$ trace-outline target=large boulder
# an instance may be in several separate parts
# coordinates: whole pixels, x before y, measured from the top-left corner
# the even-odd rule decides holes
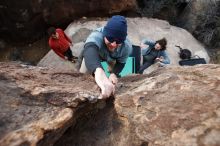
[[[190,0],[161,0],[157,1],[153,0],[137,0],[138,7],[138,11],[140,12],[142,16],[146,17],[157,18],[169,21],[171,23],[176,23],[177,19],[178,19],[179,15],[183,10],[184,12],[184,8],[188,5],[189,1]]]
[[[186,29],[190,32],[199,40],[210,47],[211,48],[219,48],[220,46],[220,41],[219,43],[220,35],[220,1],[212,0],[214,1],[205,1],[199,0],[201,1],[190,1],[186,8],[185,9],[182,13],[179,18],[181,27],[185,28]]]
[[[220,35],[220,1],[215,0],[207,1],[200,0],[198,1],[189,1],[189,2],[184,9],[184,10],[179,16],[178,21],[178,25],[183,28],[187,29],[196,38],[204,44],[211,50],[209,50],[212,60],[216,63],[220,63],[219,59],[220,57],[220,41],[219,43]]]
[[[124,146],[164,146],[169,145],[181,146],[185,145],[202,146],[215,146],[220,145],[220,85],[220,65],[200,65],[192,67],[185,67],[171,66],[167,68],[161,68],[148,75],[134,75],[120,79],[116,89],[116,95],[107,100],[95,100],[100,93],[94,81],[94,77],[74,72],[52,70],[47,68],[28,66],[15,63],[0,63],[0,104],[1,108],[0,115],[0,146],[62,146],[84,145],[89,146],[111,145]]]
[[[38,39],[44,35],[46,31],[46,27],[49,25],[59,26],[63,26],[67,24],[77,18],[84,16],[106,16],[110,14],[117,13],[125,11],[134,10],[136,9],[136,0],[118,0],[116,5],[116,1],[112,0],[101,0],[103,1],[95,0],[90,1],[84,0],[65,0],[61,1],[51,0],[23,0],[21,1],[12,0],[8,1],[0,1],[0,16],[1,20],[0,27],[0,35],[3,39],[12,40],[18,42],[27,42],[32,41]]]
[[[123,84],[119,93],[116,97],[115,104],[115,108],[123,128],[120,132],[120,137],[121,141],[126,141],[126,144],[120,144],[123,145],[164,146],[185,146],[190,145],[199,146],[203,145],[212,146],[220,145],[220,138],[219,140],[220,133],[219,129],[220,121],[220,110],[219,106],[220,102],[219,94],[220,94],[219,78],[220,68],[214,65],[202,65],[194,67],[172,67],[160,69],[144,77],[137,76],[132,78],[128,77],[122,80]]]
[[[178,55],[179,49],[174,45],[179,45],[184,48],[191,50],[193,55],[197,55],[209,62],[209,57],[203,45],[193,37],[190,33],[183,29],[171,25],[166,21],[156,19],[140,18],[127,18],[128,26],[128,37],[134,45],[140,45],[141,40],[145,38],[155,41],[164,37],[167,38],[168,42],[167,50],[170,58],[173,65],[177,65],[180,59]],[[71,38],[73,42],[73,46],[72,48],[74,55],[78,56],[83,48],[83,43],[91,31],[106,24],[106,21],[78,21],[72,23],[67,27],[65,31],[67,35]],[[67,61],[62,61],[52,50],[37,64],[40,66],[44,66],[56,68],[61,69],[67,69],[74,70],[68,66],[70,65],[65,65]]]
[[[169,21],[172,24],[183,28],[187,30],[192,34],[199,40],[205,44],[210,48],[219,48],[220,46],[219,40],[220,36],[220,27],[219,23],[220,15],[220,1],[214,0],[162,0],[158,1],[152,0],[137,0],[138,4],[140,13],[144,16],[162,19]]]
[[[81,106],[87,106],[87,101],[90,100],[99,95],[99,91],[92,77],[76,73],[68,72],[57,70],[49,70],[46,68],[41,68],[37,67],[11,63],[0,63],[1,68],[0,75],[0,101],[1,106],[0,117],[0,146],[34,146],[38,145],[43,146],[53,145],[71,124],[75,119],[73,118],[76,111]]]

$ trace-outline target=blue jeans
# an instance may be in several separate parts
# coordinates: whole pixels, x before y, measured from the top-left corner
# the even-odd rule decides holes
[[[139,74],[143,74],[144,70],[146,69],[154,63],[152,62],[145,62],[140,68],[138,72]]]

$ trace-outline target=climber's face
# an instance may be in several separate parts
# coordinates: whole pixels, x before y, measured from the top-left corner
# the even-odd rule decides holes
[[[156,43],[155,48],[155,50],[161,50],[162,47],[161,46],[159,43]]]
[[[118,41],[112,40],[114,41],[109,40],[105,37],[104,36],[104,40],[107,47],[110,52],[115,52],[113,51],[121,45],[122,44]]]

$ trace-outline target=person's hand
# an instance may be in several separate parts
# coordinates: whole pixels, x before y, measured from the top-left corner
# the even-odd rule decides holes
[[[111,73],[109,77],[109,79],[115,86],[118,82],[118,79],[116,75],[113,73]]]
[[[95,72],[95,80],[97,84],[101,89],[101,94],[99,98],[100,99],[107,98],[111,96],[112,95],[114,95],[115,91],[115,87],[113,83],[109,80],[105,74],[105,73],[102,68],[97,68]]]
[[[162,62],[164,59],[162,56],[161,57],[157,57],[155,60],[158,62]]]
[[[109,81],[105,81],[104,83],[103,81],[103,86],[101,88],[101,94],[99,98],[100,99],[104,99],[110,97],[112,95],[114,95],[115,91],[115,85],[114,85]]]

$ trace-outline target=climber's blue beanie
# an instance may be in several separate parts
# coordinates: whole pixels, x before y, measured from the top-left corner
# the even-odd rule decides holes
[[[121,43],[122,41],[123,43],[126,38],[127,34],[127,22],[125,18],[125,17],[119,15],[115,15],[117,16],[114,16],[109,20],[104,28],[104,32],[103,30],[104,36],[108,38],[108,37],[116,39],[121,41]]]

